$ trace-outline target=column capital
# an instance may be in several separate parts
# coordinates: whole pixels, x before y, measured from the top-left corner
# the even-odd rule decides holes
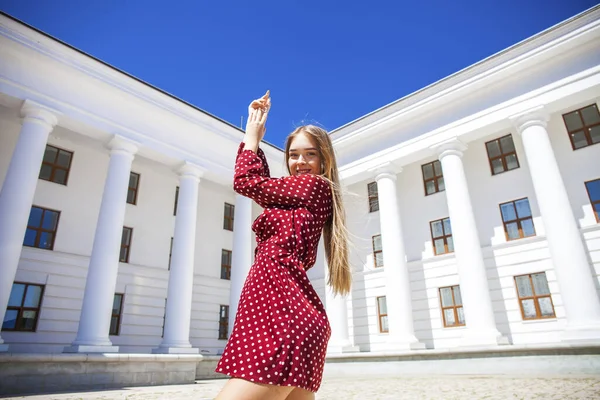
[[[46,126],[50,131],[56,126],[58,122],[58,118],[61,114],[60,112],[51,108],[31,100],[25,100],[21,108],[21,115],[24,119],[24,121],[28,121],[40,124]]]
[[[534,107],[509,117],[509,119],[518,132],[522,133],[525,128],[532,126],[541,126],[545,128],[549,119],[549,115],[547,111],[543,105]]]
[[[430,147],[437,155],[439,160],[443,158],[448,155],[456,155],[461,158],[468,147],[465,143],[455,137],[436,144]]]
[[[186,161],[185,161],[178,167],[177,172],[180,177],[192,177],[196,179],[199,179],[203,177],[206,171],[206,168],[196,164]]]
[[[111,153],[118,152],[123,152],[131,155],[135,155],[138,151],[139,147],[139,143],[117,134],[114,134],[113,136],[107,144],[107,146],[111,151]]]
[[[394,162],[384,162],[368,170],[375,178],[376,181],[384,177],[387,177],[396,180],[396,175],[402,172],[402,167]]]

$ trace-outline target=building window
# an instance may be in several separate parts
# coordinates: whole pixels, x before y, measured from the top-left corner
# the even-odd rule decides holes
[[[169,258],[168,267],[169,272],[171,268],[172,253],[173,247],[173,237],[171,237],[170,242]]]
[[[460,289],[458,285],[455,286],[443,287],[439,289],[444,326],[445,327],[465,326],[465,320]]]
[[[374,258],[374,265],[376,268],[384,266],[383,261],[383,255],[382,250],[381,235],[376,235],[372,237],[373,256]]]
[[[441,164],[439,160],[422,165],[422,169],[425,191],[426,196],[439,192],[444,191],[445,187]]]
[[[60,212],[35,206],[32,206],[29,217],[28,224],[25,235],[23,245],[26,246],[39,248],[53,250],[54,243],[60,214]]]
[[[39,317],[41,300],[43,295],[44,289],[43,285],[15,282],[12,286],[8,303],[2,326],[2,331],[22,331],[35,332],[36,330]]]
[[[139,186],[140,176],[141,175],[136,173],[132,172],[131,171],[130,175],[128,191],[127,198],[127,203],[134,205],[138,204],[137,203],[137,198]]]
[[[175,194],[175,198],[173,214],[175,216],[177,212],[177,208],[179,193],[179,186],[177,186],[176,189]]]
[[[369,212],[374,212],[379,211],[378,192],[378,187],[376,182],[372,182],[368,184],[368,190],[369,208]]]
[[[563,115],[563,119],[571,141],[572,147],[574,150],[589,146],[600,142],[600,115],[596,104],[593,104]]]
[[[121,320],[123,303],[124,295],[119,293],[114,295],[111,320],[109,335],[119,335],[120,333]]]
[[[130,247],[131,247],[132,231],[134,229],[127,227],[123,227],[122,233],[121,246],[120,257],[119,261],[125,263],[129,263]]]
[[[228,330],[229,310],[229,306],[227,305],[222,305],[220,306],[219,329],[219,335],[218,339],[220,340],[224,340],[228,339]]]
[[[494,175],[511,170],[519,168],[519,163],[511,133],[503,137],[487,142],[486,147],[489,161],[492,173]]]
[[[166,319],[166,315],[167,299],[165,298],[163,317],[163,322],[162,327],[161,338],[165,337],[164,336],[164,332]]]
[[[388,318],[387,311],[386,296],[381,296],[377,298],[378,315],[379,327],[379,333],[389,333]]]
[[[66,151],[50,145],[46,145],[46,147],[39,175],[39,179],[45,180],[59,184],[66,185],[70,169],[73,152]]]
[[[231,268],[232,252],[228,250],[222,249],[222,254],[221,275],[221,279],[230,280],[231,270]]]
[[[227,203],[225,203],[224,206],[224,217],[223,228],[226,230],[233,231],[234,218],[234,214],[235,206]]]
[[[544,272],[518,276],[514,277],[516,285],[523,319],[527,320],[534,319],[554,318],[555,314],[546,276]]]
[[[600,178],[595,180],[591,181],[585,183],[588,194],[597,222],[600,223]]]
[[[450,219],[448,218],[438,220],[430,222],[430,228],[433,246],[435,255],[439,255],[454,252],[454,249]]]
[[[536,235],[529,203],[527,198],[517,200],[508,202],[500,205],[506,238],[508,240],[513,240],[532,236]]]

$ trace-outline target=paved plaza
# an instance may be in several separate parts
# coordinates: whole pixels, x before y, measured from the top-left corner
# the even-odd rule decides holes
[[[495,400],[518,399],[583,399],[587,400],[600,399],[600,376],[586,376],[528,377],[524,378],[501,376],[443,376],[391,378],[375,378],[371,377],[359,378],[326,378],[316,398],[322,400],[358,399],[363,400],[413,399],[417,400],[445,399],[478,399]],[[213,399],[226,381],[221,379],[200,381],[195,384],[168,386],[140,387],[111,390],[12,397],[7,399],[48,400],[89,400],[93,399],[116,400],[156,400],[160,399],[177,400],[198,400]]]

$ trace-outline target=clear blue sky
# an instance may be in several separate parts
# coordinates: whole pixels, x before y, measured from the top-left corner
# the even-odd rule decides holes
[[[282,148],[286,134],[304,122],[317,123],[331,130],[464,68],[597,4],[590,0],[454,0],[388,1],[278,0],[249,1],[203,0],[0,0],[1,10],[73,46],[238,126],[249,102],[270,89],[274,99],[265,139]]]

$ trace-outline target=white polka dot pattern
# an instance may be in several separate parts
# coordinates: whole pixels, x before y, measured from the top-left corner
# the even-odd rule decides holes
[[[298,387],[314,392],[320,388],[327,345],[331,331],[324,307],[305,272],[315,264],[318,243],[324,224],[332,216],[331,192],[328,182],[317,175],[304,175],[270,179],[268,165],[264,153],[259,149],[258,154],[244,148],[243,142],[239,148],[235,166],[234,191],[251,198],[264,208],[264,212],[257,218],[252,227],[256,234],[257,244],[254,262],[243,287],[232,333],[216,369],[217,372],[259,383]]]

